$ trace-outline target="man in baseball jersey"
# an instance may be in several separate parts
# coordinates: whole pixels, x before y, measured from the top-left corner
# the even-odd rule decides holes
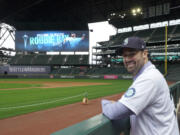
[[[169,88],[166,81],[163,76],[156,68],[148,59],[148,53],[145,42],[141,39],[137,37],[130,37],[125,39],[122,45],[118,48],[117,53],[122,54],[123,58],[124,65],[128,72],[133,75],[133,82],[132,84],[121,98],[117,102],[113,102],[105,99],[101,101],[102,107],[102,111],[105,116],[112,120],[117,120],[126,117],[130,117],[131,128],[130,133],[132,135],[179,135],[179,130],[173,100],[170,95]]]

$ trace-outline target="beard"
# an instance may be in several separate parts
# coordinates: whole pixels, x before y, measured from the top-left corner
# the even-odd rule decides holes
[[[145,64],[141,63],[137,63],[136,61],[132,61],[125,63],[125,67],[129,73],[132,73],[130,74],[136,75],[143,66]]]

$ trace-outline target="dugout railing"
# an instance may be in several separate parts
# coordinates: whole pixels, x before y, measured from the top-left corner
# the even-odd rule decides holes
[[[180,94],[180,81],[176,82],[175,84],[173,84],[169,87],[170,89],[171,96],[173,97],[174,103],[177,109],[178,109],[177,106],[179,102]]]
[[[125,133],[122,135],[129,135],[130,127],[130,125],[129,118],[118,120],[120,121],[112,121],[108,119],[108,118],[101,114],[100,114],[88,119],[81,122],[71,126],[64,129],[51,134],[52,135],[121,135],[121,133]],[[169,87],[170,89],[171,96],[172,96],[174,100],[175,106],[178,104],[180,96],[180,81],[174,84]]]

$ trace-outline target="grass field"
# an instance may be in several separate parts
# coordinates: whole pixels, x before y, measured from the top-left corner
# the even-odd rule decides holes
[[[0,83],[0,119],[11,117],[18,115],[24,114],[37,111],[64,105],[82,101],[82,99],[87,92],[87,94],[89,99],[94,99],[100,97],[111,95],[125,91],[130,85],[132,81],[128,80],[100,80],[94,79],[96,80],[88,79],[22,79],[0,79],[0,81],[2,81],[5,83]],[[107,85],[101,85],[81,86],[68,87],[50,88],[39,88],[37,87],[41,87],[41,83],[37,84],[37,82],[57,82],[61,83],[66,82],[92,82],[107,83]],[[19,80],[19,82],[23,81],[32,82],[31,84],[21,83],[17,83]],[[2,89],[7,89],[9,88],[11,90],[4,90]],[[22,88],[26,88],[27,89],[22,89]],[[15,81],[15,83],[12,82]]]

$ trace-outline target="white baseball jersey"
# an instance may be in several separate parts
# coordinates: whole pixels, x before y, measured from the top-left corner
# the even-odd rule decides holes
[[[176,117],[174,104],[170,96],[169,89],[169,88],[162,74],[149,62],[151,64],[144,69],[143,70],[134,81],[133,83],[119,101],[135,113],[135,115],[131,115],[130,117],[131,127],[131,132],[130,130],[131,135],[179,135],[179,131],[177,121],[177,117]]]

